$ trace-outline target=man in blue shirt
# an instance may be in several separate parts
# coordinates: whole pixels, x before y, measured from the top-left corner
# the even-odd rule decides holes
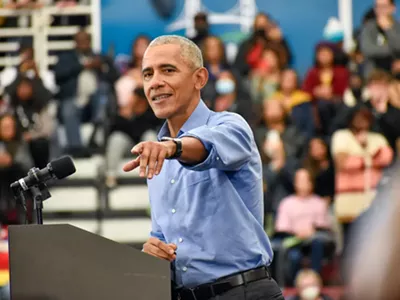
[[[273,256],[269,240],[263,229],[263,190],[261,161],[251,129],[244,119],[236,114],[227,112],[217,113],[209,110],[200,98],[200,91],[208,81],[208,71],[204,68],[201,50],[188,39],[177,36],[162,36],[151,42],[143,57],[142,74],[146,96],[156,116],[167,120],[159,133],[159,142],[143,142],[136,145],[131,152],[139,156],[123,167],[126,172],[139,167],[139,175],[148,178],[152,218],[152,230],[150,239],[144,244],[143,252],[171,261],[173,266],[176,297],[183,300],[220,299],[283,299],[280,289],[269,273],[266,266],[270,264]]]

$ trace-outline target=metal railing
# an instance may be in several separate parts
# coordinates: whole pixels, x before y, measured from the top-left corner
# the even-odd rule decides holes
[[[92,46],[95,51],[101,51],[101,32],[100,9],[100,0],[91,0],[91,4],[68,7],[47,6],[37,9],[24,9],[14,10],[4,8],[0,9],[0,17],[9,18],[19,18],[24,17],[30,20],[27,27],[0,27],[0,37],[7,41],[0,42],[0,53],[3,53],[0,58],[0,67],[7,67],[19,64],[19,58],[11,53],[17,51],[19,47],[18,39],[25,38],[32,39],[35,52],[35,60],[38,65],[40,70],[44,71],[57,62],[57,57],[54,55],[50,55],[50,51],[61,51],[73,49],[74,47],[73,35],[79,30],[79,26],[52,26],[52,19],[57,16],[89,16],[90,23],[87,27],[87,31],[92,35]],[[67,38],[60,41],[54,41],[49,38],[55,36],[64,36]]]

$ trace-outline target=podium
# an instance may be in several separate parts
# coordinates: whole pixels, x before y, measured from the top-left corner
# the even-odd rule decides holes
[[[18,225],[9,227],[10,279],[12,300],[108,300],[112,299],[127,300],[171,300],[170,266],[169,262],[161,260],[125,245],[120,244],[70,225]]]

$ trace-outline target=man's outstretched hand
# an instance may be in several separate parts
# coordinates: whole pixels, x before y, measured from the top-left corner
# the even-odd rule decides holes
[[[147,253],[153,256],[167,260],[172,262],[176,259],[176,255],[175,253],[177,249],[176,245],[171,243],[167,244],[158,239],[154,237],[150,237],[147,242],[143,245],[143,252]]]
[[[142,142],[133,147],[131,153],[138,156],[133,160],[124,165],[123,170],[126,172],[132,171],[138,167],[140,167],[139,174],[140,177],[146,177],[150,180],[154,175],[158,175],[160,173],[165,159],[169,157],[173,156],[176,150],[176,146],[174,142],[170,141],[164,142]]]

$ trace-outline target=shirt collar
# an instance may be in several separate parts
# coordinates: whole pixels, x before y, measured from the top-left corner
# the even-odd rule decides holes
[[[200,100],[195,110],[194,110],[190,116],[183,125],[178,134],[179,137],[181,135],[188,131],[206,124],[209,118],[211,112],[204,102],[200,99]],[[158,140],[161,140],[161,138],[166,136],[170,136],[168,125],[167,121],[166,121],[161,128],[158,134]]]

